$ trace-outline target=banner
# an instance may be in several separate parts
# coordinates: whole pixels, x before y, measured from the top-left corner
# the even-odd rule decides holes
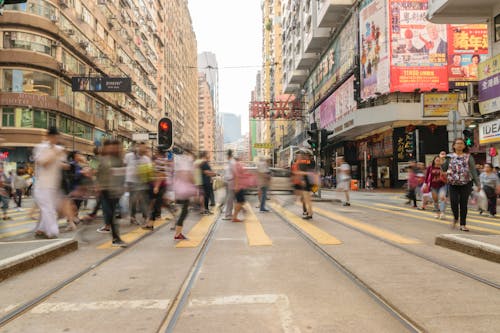
[[[478,67],[479,85],[478,89],[479,91],[479,105],[481,114],[488,114],[500,110],[500,54],[483,62],[479,63]]]
[[[341,121],[349,114],[356,109],[357,105],[356,101],[354,99],[354,76],[352,76],[334,92],[319,106],[320,122],[320,128],[327,128],[333,123]]]
[[[486,24],[455,24],[453,25],[448,25],[448,73],[450,84],[450,89],[463,87],[467,87],[470,81],[478,81],[478,64],[488,58],[488,30]]]
[[[447,117],[450,111],[458,110],[458,94],[454,93],[424,93],[423,96],[423,117]]]
[[[357,14],[355,11],[351,17],[335,40],[334,40],[320,60],[319,64],[315,67],[305,85],[309,87],[308,92],[310,101],[316,101],[320,99],[334,86],[343,80],[354,69],[358,43],[357,36],[358,32],[357,27]],[[308,105],[309,109],[313,105]]]
[[[481,145],[500,142],[500,119],[498,119],[493,121],[485,123],[480,123],[479,126],[479,137],[480,143]]]
[[[412,92],[416,89],[423,91],[428,91],[434,88],[440,91],[448,91],[447,58],[448,47],[446,25],[439,25],[428,22],[426,18],[428,5],[427,0],[390,0],[389,11],[391,50],[391,77],[390,88],[391,92]]]
[[[110,92],[118,92],[131,93],[131,78],[125,77],[72,77],[72,92],[81,91]]]
[[[375,92],[381,93],[385,93],[389,92],[389,57],[387,31],[387,4],[386,0],[365,0],[361,5],[359,19],[361,47],[360,65],[361,89],[361,98],[364,99],[375,96]]]

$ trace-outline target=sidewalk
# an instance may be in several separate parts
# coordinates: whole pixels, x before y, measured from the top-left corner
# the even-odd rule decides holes
[[[465,253],[477,257],[498,263],[500,263],[500,235],[475,235],[453,234],[443,234],[436,237],[435,244],[444,247]]]
[[[37,266],[73,251],[77,250],[78,246],[78,242],[73,239],[63,239],[19,241],[9,242],[0,242],[0,282],[12,276]]]

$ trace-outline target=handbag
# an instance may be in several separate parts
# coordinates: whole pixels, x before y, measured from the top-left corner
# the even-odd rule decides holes
[[[186,200],[196,195],[197,191],[195,185],[190,182],[184,180],[179,178],[174,178],[174,185],[173,183],[174,189],[175,199],[178,200]]]

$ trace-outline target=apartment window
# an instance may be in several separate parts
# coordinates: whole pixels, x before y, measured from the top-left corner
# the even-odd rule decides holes
[[[22,109],[20,110],[21,118],[21,127],[26,128],[32,128],[33,126],[33,110],[29,109]]]
[[[34,110],[33,115],[33,120],[34,128],[48,128],[47,123],[48,125],[47,116],[47,112],[45,111],[38,110]]]
[[[62,133],[70,133],[71,131],[72,123],[70,119],[66,117],[62,116],[61,115],[59,129]]]
[[[495,42],[499,42],[500,40],[500,14],[494,18],[494,34]]]
[[[10,69],[3,69],[3,91],[12,92],[20,92],[31,93],[39,95],[44,95],[55,96],[56,92],[56,78],[50,75],[41,72]]]
[[[48,128],[53,127],[57,127],[57,118],[56,114],[52,113],[49,113],[48,116]]]
[[[29,33],[21,32],[9,31],[4,32],[3,46],[6,50],[11,48],[28,50],[42,53],[47,54],[51,56],[55,56],[55,49],[52,45],[53,40],[37,35]]]
[[[15,125],[15,112],[13,108],[3,108],[2,113],[2,127],[14,127]]]

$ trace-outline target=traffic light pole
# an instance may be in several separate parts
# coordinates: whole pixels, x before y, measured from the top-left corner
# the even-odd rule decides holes
[[[322,140],[321,136],[321,132],[319,132],[318,135],[318,146],[316,150],[316,156],[315,171],[318,176],[319,181],[318,182],[318,188],[317,195],[320,199],[321,197],[321,177],[320,168],[321,150],[322,144],[321,140]]]

